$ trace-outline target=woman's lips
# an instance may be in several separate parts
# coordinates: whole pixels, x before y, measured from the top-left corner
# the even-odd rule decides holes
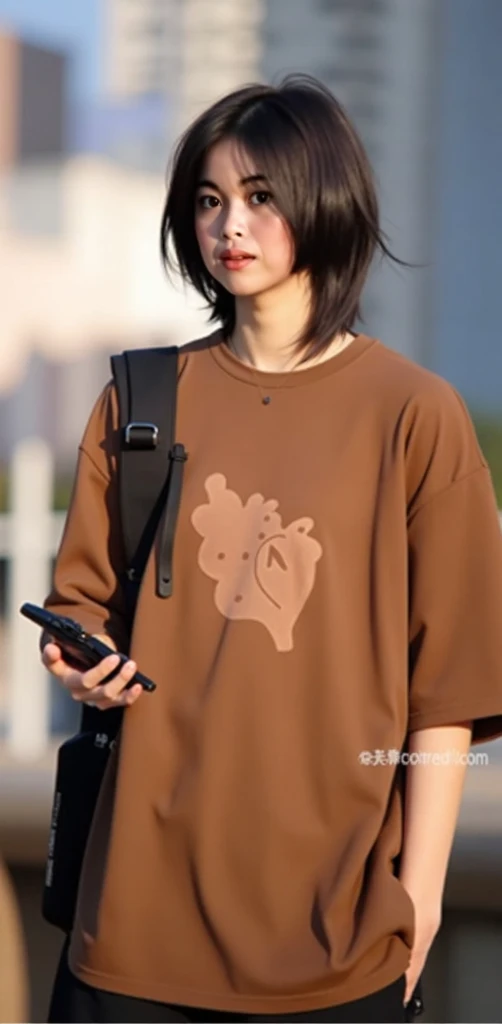
[[[249,255],[243,255],[241,256],[236,256],[220,257],[220,261],[225,268],[230,271],[239,271],[250,265],[256,257]]]
[[[233,259],[222,259],[221,261],[224,267],[228,270],[244,270],[244,267],[249,266],[249,264],[253,262],[255,256],[237,256]]]

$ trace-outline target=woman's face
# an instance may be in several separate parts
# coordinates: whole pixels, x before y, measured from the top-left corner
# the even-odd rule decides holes
[[[294,261],[294,247],[291,232],[286,222],[275,206],[268,182],[250,160],[243,161],[241,151],[234,140],[228,139],[217,144],[208,152],[195,198],[195,230],[203,261],[208,271],[224,288],[237,297],[253,297],[276,288],[290,277]]]

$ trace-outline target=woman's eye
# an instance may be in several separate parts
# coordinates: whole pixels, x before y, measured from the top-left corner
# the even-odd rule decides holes
[[[250,197],[250,202],[254,205],[263,205],[268,203],[271,201],[272,197],[271,193],[267,191],[261,191],[253,193]]]
[[[219,201],[217,197],[212,195],[203,195],[198,198],[198,204],[201,209],[213,209],[218,205]]]

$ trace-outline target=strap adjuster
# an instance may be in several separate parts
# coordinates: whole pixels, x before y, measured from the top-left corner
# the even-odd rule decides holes
[[[136,450],[153,450],[157,447],[159,435],[158,427],[155,424],[147,422],[133,422],[127,424],[124,431],[124,444],[126,448]]]
[[[137,569],[133,566],[126,570],[126,577],[130,583],[139,583],[141,579],[141,576]]]
[[[179,443],[175,443],[172,448],[170,452],[170,457],[172,461],[177,462],[183,462],[187,461],[188,457],[184,445]]]

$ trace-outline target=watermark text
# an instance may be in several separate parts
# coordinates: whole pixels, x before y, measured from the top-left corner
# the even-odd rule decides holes
[[[453,765],[474,766],[487,766],[489,762],[489,755],[484,752],[474,751],[464,752],[454,749],[443,751],[418,751],[408,752],[395,749],[376,749],[372,751],[368,750],[361,751],[358,757],[360,763],[365,766],[394,765],[410,765],[427,764],[449,766]]]

